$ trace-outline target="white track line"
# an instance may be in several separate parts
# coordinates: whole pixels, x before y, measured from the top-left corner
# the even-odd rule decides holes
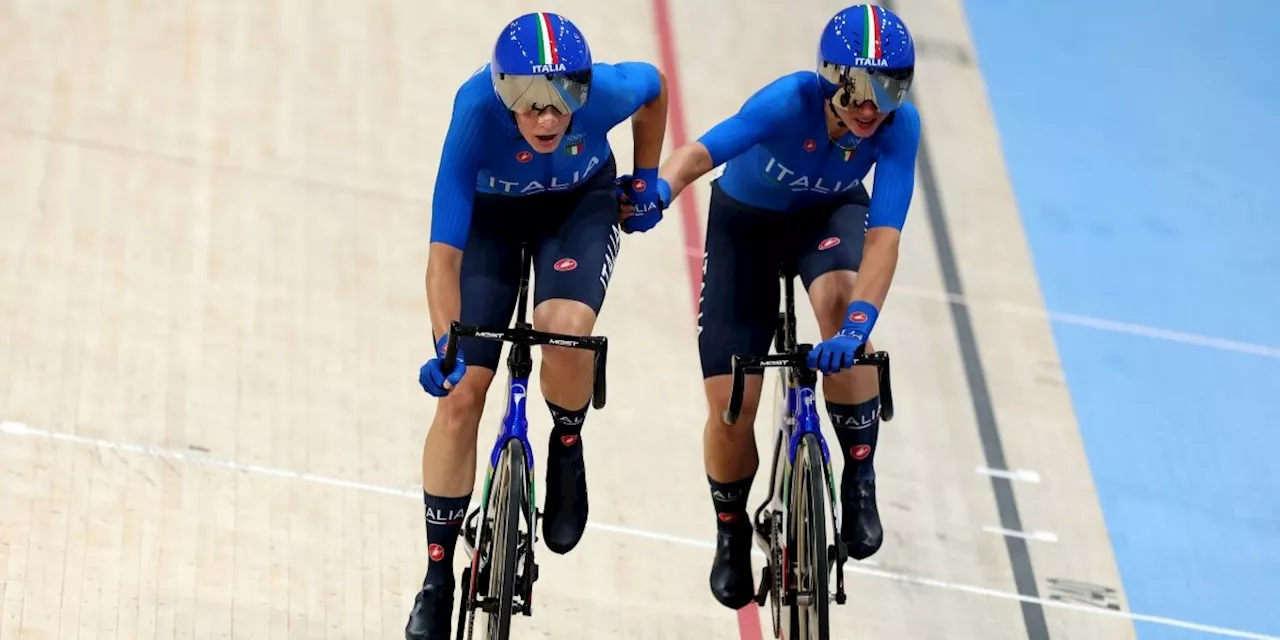
[[[1079,314],[1051,311],[1032,306],[1005,302],[983,300],[952,294],[934,289],[912,287],[908,285],[898,284],[893,287],[893,294],[947,303],[957,303],[973,309],[986,309],[1014,315],[1048,319],[1055,322],[1092,328],[1105,331],[1198,346],[1213,349],[1260,356],[1280,360],[1280,348],[1135,324],[1116,321]]]
[[[1002,470],[979,466],[975,468],[975,472],[980,474],[1014,480],[1018,480],[1033,483],[1037,483],[1041,482],[1041,476],[1036,472],[1032,470],[1019,469],[1015,470]]]
[[[0,434],[22,437],[40,438],[164,459],[176,460],[192,464],[276,477],[304,482],[419,500],[420,492],[400,489],[220,459],[202,454],[116,442],[35,428],[19,422],[0,421]],[[866,562],[846,564],[846,571],[905,583],[1003,599],[1035,603],[1044,606],[1192,630],[1221,636],[1254,640],[1280,640],[1280,637],[1213,626],[1175,619],[1087,606],[899,573],[869,567]],[[588,523],[591,528],[627,536],[651,539],[680,545],[706,549],[715,547],[710,542],[609,524]]]
[[[1048,542],[1058,542],[1058,536],[1051,532],[1042,531],[1026,532],[1013,530],[992,526],[984,526],[983,531],[991,533],[1006,536]]]

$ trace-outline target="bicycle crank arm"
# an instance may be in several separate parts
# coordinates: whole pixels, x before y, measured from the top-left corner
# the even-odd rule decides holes
[[[782,516],[775,512],[769,515],[758,518],[753,524],[753,537],[758,548],[767,555],[771,552],[772,542],[771,537],[772,523],[772,519]]]
[[[481,514],[481,509],[477,506],[466,518],[464,522],[462,534],[460,537],[464,547],[466,555],[469,557],[475,552],[475,544],[479,529],[479,521]]]
[[[762,569],[760,583],[756,594],[754,600],[758,606],[763,607],[766,605],[769,595],[772,582],[771,568],[767,563]]]
[[[835,563],[836,581],[836,588],[832,597],[835,603],[842,605],[846,603],[847,597],[844,587],[843,562]]]

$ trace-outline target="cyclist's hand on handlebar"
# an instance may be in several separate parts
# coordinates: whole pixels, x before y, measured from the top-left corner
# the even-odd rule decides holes
[[[873,305],[860,301],[855,301],[848,307],[845,321],[840,330],[831,338],[817,345],[809,352],[807,363],[810,368],[817,369],[828,375],[838,373],[853,366],[856,361],[858,352],[865,344],[877,317],[878,313]]]
[[[445,397],[459,383],[465,373],[466,365],[460,346],[457,350],[455,368],[446,375],[443,371],[444,352],[448,337],[447,334],[436,343],[436,356],[420,367],[419,382],[425,391],[434,397]]]

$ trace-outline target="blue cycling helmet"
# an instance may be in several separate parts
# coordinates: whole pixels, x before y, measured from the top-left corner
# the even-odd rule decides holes
[[[489,66],[495,93],[509,110],[520,113],[540,110],[551,105],[564,114],[572,113],[585,106],[589,93],[593,60],[585,37],[572,22],[555,13],[540,12],[522,15],[510,22],[500,35],[495,45]]]
[[[872,101],[880,111],[890,112],[900,107],[905,100],[914,76],[915,51],[912,38],[904,22],[894,13],[882,7],[868,4],[857,4],[841,10],[830,19],[823,30],[818,49],[818,72],[824,83],[824,93],[843,108],[853,108],[867,100]]]

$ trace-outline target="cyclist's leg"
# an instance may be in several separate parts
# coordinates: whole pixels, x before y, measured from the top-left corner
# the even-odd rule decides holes
[[[761,397],[762,375],[747,375],[740,417],[734,426],[724,424],[721,412],[727,407],[732,388],[731,357],[735,354],[767,355],[776,326],[779,309],[779,255],[784,246],[774,241],[782,230],[786,214],[756,211],[734,201],[713,184],[705,248],[698,331],[700,358],[709,413],[704,426],[704,462],[717,519],[717,548],[710,576],[711,591],[720,603],[734,610],[748,604],[754,594],[750,554],[753,532],[747,510],[748,495],[759,464],[753,425]]]
[[[406,628],[406,638],[448,637],[450,629],[454,587],[453,560],[458,537],[472,494],[476,469],[477,434],[486,393],[497,368],[502,344],[464,337],[458,342],[468,368],[459,385],[440,401],[423,446],[422,459],[423,498],[428,545],[428,569]],[[461,323],[504,326],[510,321],[517,295],[519,271],[519,246],[514,232],[500,221],[502,207],[496,196],[477,196],[461,269]]]
[[[604,300],[621,241],[618,223],[618,204],[614,182],[616,171],[610,158],[589,183],[571,193],[557,194],[555,202],[542,211],[542,237],[536,248],[534,266],[535,281],[533,323],[538,330],[573,335],[591,335]],[[586,527],[589,510],[582,432],[593,387],[593,354],[587,350],[550,346],[541,347],[540,386],[554,421],[548,443],[544,500],[544,542],[555,553],[567,553],[577,545]]]
[[[498,342],[463,336],[459,341],[459,349],[465,356],[467,370],[459,385],[438,403],[436,413],[424,445],[422,469],[424,488],[433,493],[461,496],[470,492],[474,485],[477,434],[486,394],[498,368],[502,345]],[[477,195],[472,218],[472,226],[463,257],[460,276],[461,306],[460,320],[463,324],[505,326],[510,322],[518,293],[519,263],[519,232],[503,219],[503,202],[499,196]]]
[[[840,493],[843,505],[844,536],[852,556],[857,559],[869,557],[879,549],[883,536],[875,500],[873,458],[878,436],[879,416],[878,376],[873,367],[855,367],[839,374],[823,377],[823,389],[827,410],[840,445],[844,466]],[[864,191],[860,190],[838,206],[815,210],[797,221],[796,238],[799,270],[824,339],[834,335],[843,322],[846,310],[853,297],[853,289],[861,261],[866,230],[867,202]],[[868,343],[868,351],[875,347]]]

